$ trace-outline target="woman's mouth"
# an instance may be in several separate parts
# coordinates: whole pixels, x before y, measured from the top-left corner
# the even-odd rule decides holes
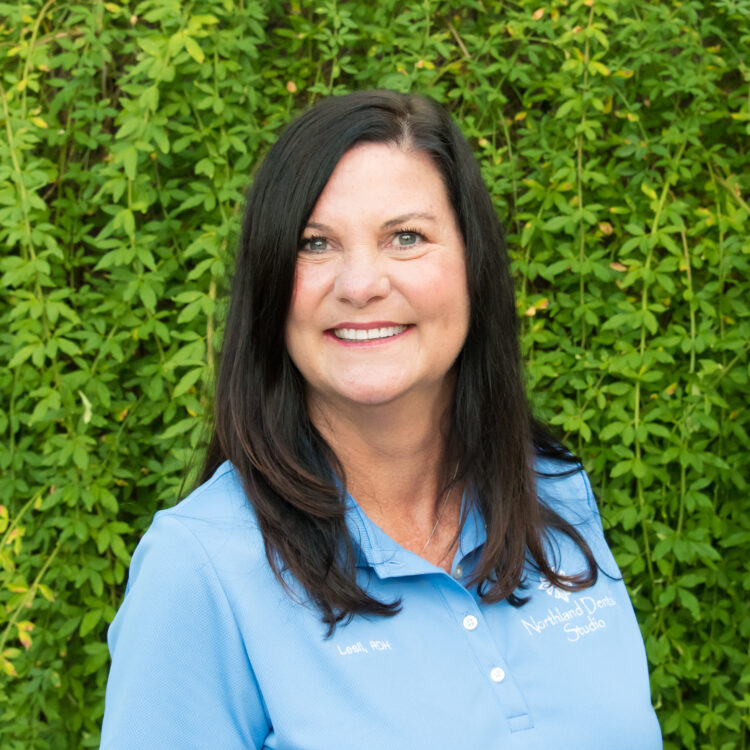
[[[404,325],[391,326],[367,328],[350,328],[344,327],[332,329],[333,335],[339,340],[348,342],[369,341],[391,338],[400,334],[407,330],[408,326]]]

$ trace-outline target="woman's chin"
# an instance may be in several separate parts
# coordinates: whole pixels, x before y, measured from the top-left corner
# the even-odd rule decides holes
[[[366,407],[385,406],[393,403],[404,397],[407,392],[403,389],[395,389],[379,387],[365,388],[360,387],[351,391],[338,394],[337,400],[348,404],[350,408],[358,406]]]
[[[393,380],[388,382],[383,379],[369,381],[365,378],[360,378],[337,387],[318,391],[314,388],[308,388],[308,403],[315,400],[329,408],[350,410],[359,407],[366,408],[399,404],[399,409],[409,410],[412,406],[421,410],[431,411],[435,403],[444,401],[446,396],[446,387],[441,387],[441,382],[410,382],[402,380]]]

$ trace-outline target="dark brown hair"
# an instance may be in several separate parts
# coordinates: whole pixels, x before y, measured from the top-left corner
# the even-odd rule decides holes
[[[234,466],[255,509],[270,563],[279,578],[284,570],[295,577],[321,612],[330,634],[338,622],[355,614],[393,615],[400,602],[382,602],[368,595],[356,582],[356,552],[345,523],[345,474],[340,462],[310,421],[305,404],[303,381],[283,345],[300,237],[317,200],[342,155],[362,141],[392,143],[428,153],[443,177],[465,244],[470,307],[469,333],[456,363],[456,387],[446,452],[455,457],[459,468],[455,481],[464,481],[476,499],[487,529],[487,539],[473,578],[486,602],[507,599],[518,607],[526,600],[519,593],[527,564],[535,568],[554,585],[572,591],[594,584],[598,569],[590,548],[575,527],[537,498],[534,463],[538,455],[564,460],[563,473],[578,471],[577,462],[531,416],[524,390],[515,299],[503,232],[471,150],[448,113],[430,98],[387,91],[366,91],[324,100],[290,124],[270,150],[257,173],[245,209],[217,385],[214,429],[200,481],[205,481],[227,458]],[[587,572],[571,577],[558,574],[545,546],[553,529],[571,538],[589,563]]]

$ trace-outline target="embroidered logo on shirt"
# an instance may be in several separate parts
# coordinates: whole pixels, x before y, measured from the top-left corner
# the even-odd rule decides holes
[[[616,607],[615,599],[607,594],[600,598],[585,594],[573,594],[552,584],[543,576],[537,588],[556,600],[562,600],[566,606],[549,606],[542,617],[531,616],[521,618],[521,623],[530,636],[537,635],[548,629],[555,629],[558,625],[566,633],[568,642],[575,643],[586,635],[605,629],[608,625],[605,616],[610,608]],[[567,575],[561,568],[558,572],[562,575]],[[526,614],[523,610],[520,614]]]
[[[545,591],[548,595],[552,596],[556,599],[561,599],[569,603],[570,596],[570,592],[558,588],[551,584],[546,578],[542,577],[541,582],[538,587],[541,590]],[[565,571],[561,569],[558,571],[560,575],[565,576]]]

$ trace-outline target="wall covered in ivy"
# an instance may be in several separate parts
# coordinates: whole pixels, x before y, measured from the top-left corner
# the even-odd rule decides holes
[[[750,151],[750,3],[746,0],[539,0],[365,1],[153,0],[134,2],[0,2],[0,568],[0,745],[5,750],[97,747],[107,669],[106,629],[121,599],[131,552],[156,509],[175,503],[201,452],[226,298],[226,282],[244,192],[259,160],[289,118],[322,96],[375,87],[427,92],[450,108],[473,146],[510,239],[532,403],[582,457],[594,484],[614,551],[630,590],[648,650],[653,698],[668,747],[737,749],[749,746],[750,532],[748,407]]]

